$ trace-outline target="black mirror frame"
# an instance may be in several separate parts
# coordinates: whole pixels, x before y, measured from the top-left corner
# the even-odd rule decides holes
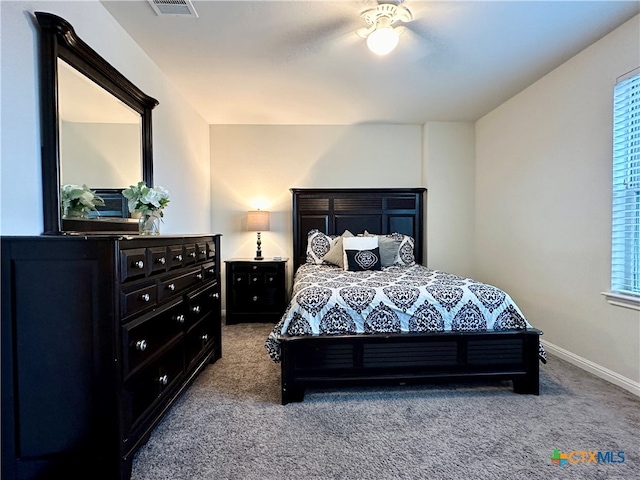
[[[60,195],[60,153],[58,103],[58,57],[63,60],[136,111],[141,115],[142,130],[141,134],[142,152],[142,178],[149,186],[153,186],[152,110],[158,104],[157,100],[146,95],[77,36],[72,26],[65,20],[53,14],[44,12],[34,12],[40,28],[40,48],[39,57],[42,171],[44,223],[44,234],[63,234]]]

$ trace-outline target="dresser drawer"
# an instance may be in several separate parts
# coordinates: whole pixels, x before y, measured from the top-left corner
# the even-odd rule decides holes
[[[150,275],[155,274],[163,273],[167,271],[168,265],[168,260],[167,249],[164,247],[155,247],[147,249],[147,253],[148,271]]]
[[[147,272],[147,264],[148,262],[145,248],[138,249],[122,250],[120,253],[120,280],[123,282],[144,276]]]
[[[125,431],[134,430],[138,422],[143,419],[146,413],[150,412],[155,403],[166,394],[170,393],[183,377],[184,369],[184,355],[182,341],[179,341],[175,346],[129,379],[125,384],[126,409],[124,415]]]
[[[155,306],[157,302],[157,287],[155,282],[138,286],[134,289],[126,290],[121,293],[121,298],[122,316],[126,317],[145,310],[150,307]]]
[[[184,247],[184,264],[186,265],[195,264],[197,260],[198,255],[195,244],[185,244]]]
[[[196,257],[199,262],[207,259],[207,246],[206,242],[201,242],[203,243],[197,243],[196,246],[196,251],[197,257]]]
[[[122,326],[123,376],[126,378],[147,362],[152,359],[168,345],[183,334],[183,327],[186,320],[184,303],[181,300],[161,311],[154,311]]]
[[[216,255],[216,246],[214,242],[206,242],[207,250],[207,259],[214,259]]]
[[[216,280],[217,275],[217,271],[215,265],[215,263],[209,263],[202,266],[203,270],[205,279],[208,280]]]
[[[193,268],[186,273],[164,279],[159,284],[159,298],[163,300],[179,294],[185,290],[204,281],[204,274],[201,268]]]
[[[185,340],[185,347],[186,363],[188,367],[200,357],[200,354],[207,350],[214,343],[215,337],[215,333],[211,316],[210,314],[191,329],[188,333]]]
[[[219,297],[218,283],[214,283],[205,288],[187,296],[187,318],[186,327],[189,328],[194,325],[199,321],[213,308]]]
[[[167,248],[168,254],[168,265],[169,269],[181,268],[183,266],[184,256],[183,245],[176,245],[174,246],[170,246]]]

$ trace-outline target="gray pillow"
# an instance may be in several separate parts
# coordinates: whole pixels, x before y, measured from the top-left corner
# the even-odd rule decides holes
[[[323,260],[326,263],[332,264],[344,268],[343,245],[343,238],[348,237],[352,237],[354,236],[350,231],[346,230],[340,237],[338,237],[331,247],[328,253],[324,255]]]
[[[371,234],[365,230],[364,236],[378,236],[378,243],[381,260],[381,266],[384,267],[390,266],[398,263],[399,257],[399,252],[401,244],[401,239],[393,236]]]

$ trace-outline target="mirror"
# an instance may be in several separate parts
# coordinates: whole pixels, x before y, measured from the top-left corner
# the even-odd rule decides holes
[[[141,119],[138,113],[97,85],[61,59],[58,59],[58,92],[61,184],[86,184],[95,189],[118,189],[139,182],[142,178]]]
[[[159,103],[141,91],[79,38],[70,24],[63,19],[50,13],[35,12],[40,30],[40,76],[44,226],[44,234],[56,234],[76,231],[129,232],[137,231],[137,224],[127,221],[128,214],[121,190],[142,180],[153,187],[151,111]],[[106,201],[99,216],[91,220],[68,220],[62,218],[60,190],[62,184],[86,184]]]

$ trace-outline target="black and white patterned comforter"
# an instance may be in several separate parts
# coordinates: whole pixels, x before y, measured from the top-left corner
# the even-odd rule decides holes
[[[495,287],[470,279],[427,268],[421,265],[385,267],[380,271],[349,272],[331,265],[304,264],[298,270],[295,276],[291,302],[282,318],[267,338],[265,346],[274,362],[280,362],[280,334],[295,336],[319,334],[392,333],[407,332],[509,330],[531,328],[519,308],[505,292]],[[546,353],[540,344],[539,357],[546,363]]]

